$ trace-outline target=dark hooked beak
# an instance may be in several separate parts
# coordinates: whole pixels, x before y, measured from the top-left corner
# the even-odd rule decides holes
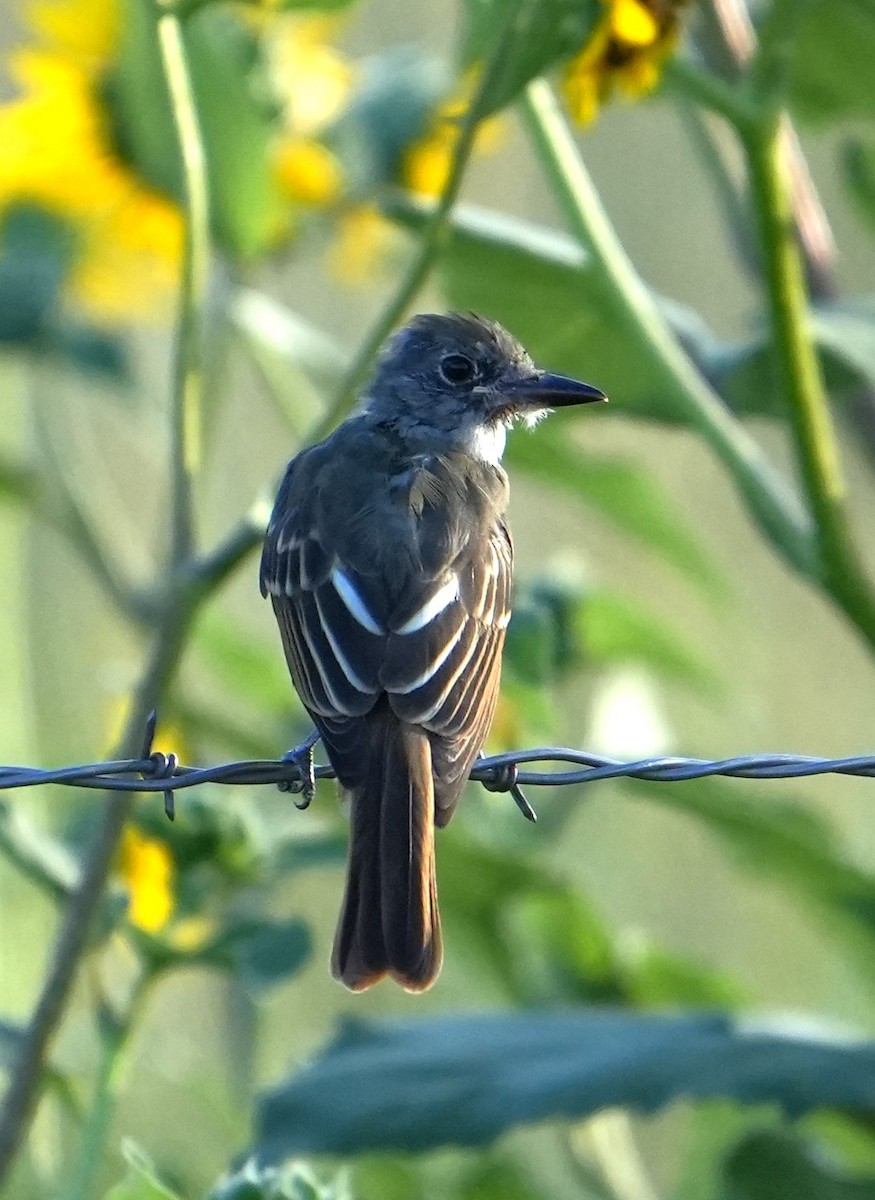
[[[606,402],[608,398],[602,391],[588,384],[563,376],[546,372],[539,372],[534,375],[507,383],[502,390],[507,398],[533,409],[544,408],[556,408],[594,402]]]

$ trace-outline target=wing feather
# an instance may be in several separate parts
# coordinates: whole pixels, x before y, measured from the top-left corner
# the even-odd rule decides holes
[[[421,686],[401,693],[390,688],[390,704],[398,716],[430,731],[435,771],[436,823],[443,825],[450,819],[469,771],[481,749],[493,717],[498,694],[501,658],[507,623],[512,575],[512,548],[506,527],[500,522],[491,534],[486,554],[482,552],[468,563],[455,605],[464,612],[462,627],[449,651],[441,656],[446,644],[437,634],[456,628],[448,615],[450,608],[414,634],[392,634],[386,652],[406,661],[408,674],[418,669],[425,679]]]
[[[265,541],[261,567],[261,589],[272,598],[293,682],[324,736],[331,759],[343,782],[352,781],[366,752],[367,723],[360,720],[385,697],[398,719],[426,730],[433,747],[437,823],[444,824],[450,818],[469,771],[486,737],[496,702],[512,575],[512,546],[501,514],[507,490],[502,476],[496,476],[494,500],[488,490],[464,489],[454,474],[446,486],[436,474],[441,463],[429,465],[430,487],[411,508],[407,526],[394,522],[383,543],[361,525],[362,503],[373,506],[373,497],[357,478],[354,489],[337,469],[337,459],[324,444],[294,459],[282,484]],[[463,514],[460,504],[472,496],[481,504]],[[343,518],[336,505],[359,504]],[[385,486],[375,474],[372,489]]]

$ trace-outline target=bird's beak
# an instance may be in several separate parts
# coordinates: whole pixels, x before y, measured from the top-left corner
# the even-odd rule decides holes
[[[546,372],[537,372],[536,374],[506,383],[502,390],[506,398],[523,406],[534,409],[563,407],[593,402],[606,402],[608,398],[602,391],[593,386],[568,377]]]

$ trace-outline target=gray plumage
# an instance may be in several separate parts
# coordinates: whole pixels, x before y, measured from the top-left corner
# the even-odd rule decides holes
[[[434,865],[433,829],[448,822],[491,722],[498,693],[501,652],[510,612],[512,545],[504,519],[509,485],[499,460],[507,427],[517,415],[529,420],[545,406],[604,398],[596,389],[538,371],[520,344],[500,325],[472,316],[419,316],[390,340],[358,412],[324,441],[291,461],[279,491],[261,559],[261,587],[273,602],[292,679],[322,738],[341,785],[350,794],[352,828],[347,886],[332,957],[333,974],[350,988],[360,991],[388,972],[410,991],[429,987],[440,970],[442,951]]]

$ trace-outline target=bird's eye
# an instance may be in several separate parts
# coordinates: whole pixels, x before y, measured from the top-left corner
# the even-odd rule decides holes
[[[458,385],[472,381],[477,375],[475,363],[466,355],[455,353],[449,353],[442,358],[439,365],[439,371],[443,379],[451,385]]]

